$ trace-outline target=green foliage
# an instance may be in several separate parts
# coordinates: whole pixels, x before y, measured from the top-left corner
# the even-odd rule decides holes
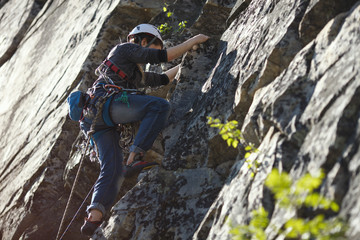
[[[158,28],[161,33],[164,34],[170,33],[172,29],[172,26],[167,23],[163,23],[165,24],[161,24]]]
[[[178,25],[178,30],[181,34],[183,32],[186,27],[187,21],[181,21]]]
[[[257,152],[258,152],[258,148],[257,150],[251,142],[249,145],[245,147],[245,149],[246,153],[244,157],[247,159],[248,158],[249,158],[252,153]]]
[[[258,151],[258,149],[254,147],[254,146],[251,142],[249,145],[245,147],[245,152],[246,150],[245,156],[244,154],[245,161],[248,165],[248,169],[252,170],[251,171],[251,177],[254,178],[259,169],[261,165],[257,158],[256,158],[253,160],[250,159],[250,155],[253,153],[259,152]]]
[[[285,173],[281,174],[277,170],[273,170],[266,180],[265,185],[271,189],[274,194],[275,198],[279,203],[281,206],[285,206],[286,207],[290,205],[290,200],[288,196],[290,195],[290,191],[292,183],[292,181],[289,175]]]
[[[181,21],[177,24],[175,19],[174,12],[170,11],[168,7],[169,7],[169,4],[165,3],[165,5],[163,8],[163,12],[166,13],[166,16],[168,19],[169,20],[159,26],[158,28],[160,32],[160,33],[165,34],[177,33],[181,34],[184,30],[186,27],[187,21]],[[176,29],[173,28],[176,27]]]
[[[229,121],[225,123],[222,123],[220,119],[213,119],[213,118],[209,116],[207,117],[208,121],[207,124],[211,127],[217,128],[220,130],[219,133],[221,136],[227,143],[229,147],[232,146],[233,148],[237,148],[241,140],[243,140],[242,134],[240,130],[238,128],[237,130],[238,124],[239,123],[235,120]],[[246,152],[244,156],[246,162],[249,170],[251,170],[251,177],[254,178],[260,166],[261,165],[257,159],[253,160],[249,158],[252,153],[259,152],[251,142],[249,145],[245,147],[245,152]]]
[[[317,176],[313,176],[308,173],[294,183],[287,173],[281,173],[275,168],[266,179],[265,184],[273,193],[276,201],[281,208],[289,208],[298,210],[303,207],[315,209],[322,209],[326,210],[330,209],[334,212],[338,212],[339,208],[338,204],[316,192],[315,192],[321,185],[325,175],[321,170]],[[287,239],[316,239],[320,240],[343,239],[346,229],[346,224],[337,218],[329,219],[325,219],[324,214],[319,214],[311,218],[293,218],[289,220],[284,224],[283,228],[279,233]],[[233,238],[238,240],[249,239],[261,240],[266,239],[265,230],[269,223],[263,219],[267,214],[266,210],[260,208],[255,211],[259,215],[252,214],[252,219],[249,225],[243,225],[232,227],[230,232],[233,236]]]
[[[271,173],[266,180],[265,185],[271,189],[274,194],[276,200],[284,207],[295,207],[299,208],[303,206],[307,207],[318,208],[327,210],[330,209],[336,213],[339,209],[338,204],[333,201],[331,201],[318,193],[313,191],[319,188],[322,182],[325,175],[321,170],[317,176],[313,176],[308,173],[303,176],[295,183],[293,183],[290,177],[287,173],[279,173],[278,169],[273,169]]]
[[[165,7],[163,7],[163,12],[167,12],[167,17],[170,18],[173,14],[173,12],[167,11],[169,10]]]
[[[227,142],[228,146],[233,146],[231,147],[237,148],[237,147],[239,143],[242,138],[241,132],[238,128],[237,130],[238,124],[239,123],[235,120],[229,121],[231,122],[226,122],[225,124],[221,123],[220,119],[212,119],[214,118],[208,116],[207,118],[208,120],[207,124],[211,127],[217,128],[221,131],[219,133],[223,139]]]
[[[240,225],[231,228],[230,232],[233,236],[233,240],[240,240],[251,239],[251,235],[252,236],[256,239],[261,240],[266,240],[266,235],[264,230],[265,230],[269,223],[267,211],[262,207],[258,209],[253,211],[252,212],[251,214],[252,218],[249,224],[250,225]]]
[[[311,219],[293,218],[286,222],[284,228],[285,236],[289,239],[311,239],[326,240],[345,239],[346,224],[344,222],[337,218],[326,220],[324,215],[320,214]]]
[[[272,192],[276,201],[280,208],[288,208],[298,210],[304,207],[316,210],[316,209],[331,210],[334,212],[339,212],[339,205],[335,202],[323,196],[316,191],[321,185],[326,174],[321,170],[315,177],[308,173],[295,182],[291,178],[286,172],[280,173],[277,169],[273,169],[266,179],[265,184]],[[346,224],[337,218],[329,219],[325,219],[325,215],[319,214],[311,218],[293,218],[289,220],[284,224],[283,229],[277,233],[282,235],[287,239],[316,239],[320,240],[341,239],[345,236]],[[266,240],[265,229],[269,226],[268,212],[262,207],[252,212],[250,223],[246,225],[231,226],[230,234],[232,235],[234,240]],[[221,136],[227,143],[229,147],[237,148],[239,143],[243,138],[240,130],[238,128],[238,122],[234,120],[224,123],[220,120],[207,117],[208,121],[207,124],[211,127],[218,128]],[[254,177],[260,166],[260,164],[257,159],[250,161],[250,155],[258,151],[251,143],[244,148],[246,152],[244,157],[248,167],[252,172],[251,176]]]
[[[308,173],[306,174],[294,183],[292,181],[287,173],[281,173],[275,168],[268,177],[265,183],[266,186],[269,187],[274,194],[276,200],[282,207],[299,209],[302,207],[306,207],[314,209],[322,209],[327,210],[331,209],[334,213],[339,211],[339,207],[337,203],[323,196],[317,192],[315,192],[321,185],[325,176],[324,172],[320,171],[317,176],[313,176]],[[293,218],[286,222],[284,228],[285,228],[284,232],[288,238],[315,239],[332,239],[336,235],[340,236],[344,234],[345,225],[338,219],[326,220],[324,215],[320,214],[311,219]],[[339,230],[334,232],[334,228]]]
[[[315,209],[331,210],[334,212],[339,212],[339,207],[337,203],[323,196],[316,191],[321,185],[325,176],[324,172],[320,171],[315,177],[308,173],[295,182],[291,178],[286,172],[280,173],[277,169],[273,169],[266,179],[265,184],[272,192],[276,201],[281,208],[289,208],[298,210],[304,207]],[[325,215],[319,214],[312,218],[292,218],[285,223],[282,230],[277,234],[285,235],[285,239],[316,239],[320,240],[343,239],[346,229],[346,224],[337,218],[329,219],[325,219]],[[248,225],[242,225],[234,226],[230,223],[231,228],[230,232],[234,240],[266,240],[265,229],[269,226],[268,212],[261,206],[259,209],[252,211],[251,219]],[[211,117],[207,117],[208,121],[207,124],[211,127],[218,128],[221,136],[227,143],[230,146],[237,148],[239,143],[243,138],[240,130],[237,128],[239,123],[235,120],[223,123],[218,119],[214,119]],[[245,160],[248,164],[248,167],[252,172],[251,176],[254,177],[260,167],[260,163],[256,159],[252,161],[249,159],[250,155],[258,151],[251,143],[245,149]]]

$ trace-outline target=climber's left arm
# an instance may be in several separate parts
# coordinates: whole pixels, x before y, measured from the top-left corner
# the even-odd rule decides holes
[[[165,73],[169,79],[170,82],[172,82],[175,78],[176,75],[179,70],[180,66],[180,64],[166,71]]]

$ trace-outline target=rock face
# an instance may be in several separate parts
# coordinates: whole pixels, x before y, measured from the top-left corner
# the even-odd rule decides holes
[[[279,210],[264,184],[266,177],[275,167],[288,172],[294,180],[308,172],[313,173],[322,168],[327,173],[319,192],[339,203],[340,211],[336,214],[348,222],[347,239],[360,239],[359,165],[360,122],[360,2],[353,0],[344,1],[328,0],[241,0],[235,1],[199,0],[195,1],[167,1],[176,21],[188,20],[188,28],[181,34],[168,35],[167,46],[176,44],[197,33],[209,34],[211,39],[177,61],[183,65],[175,83],[161,89],[149,90],[149,94],[165,97],[172,103],[172,109],[169,124],[147,156],[161,160],[161,165],[134,179],[124,180],[118,201],[92,239],[231,239],[229,220],[237,225],[249,222],[251,211],[261,206],[268,210],[271,225],[279,230],[288,219],[295,217],[293,212],[284,213]],[[78,125],[67,117],[66,97],[76,88],[86,90],[96,78],[94,70],[120,38],[124,42],[127,34],[137,23],[150,22],[160,24],[168,20],[162,10],[165,1],[34,1],[0,0],[0,43],[0,86],[1,91],[0,114],[1,157],[0,176],[0,239],[55,239],[80,159],[80,154],[76,147],[81,141]],[[262,164],[253,178],[244,159],[244,150],[229,148],[214,129],[206,125],[206,116],[238,121],[244,137],[244,144],[253,143],[260,151],[250,157]],[[65,221],[67,225],[97,178],[98,165],[86,160]],[[79,231],[85,213],[83,207],[63,239],[85,239]],[[269,228],[266,239],[284,239]],[[177,63],[163,65],[167,68]]]

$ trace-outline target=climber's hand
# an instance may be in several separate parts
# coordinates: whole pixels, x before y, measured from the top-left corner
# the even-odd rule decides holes
[[[195,41],[194,40],[195,44],[194,45],[203,43],[203,42],[207,41],[210,37],[206,35],[202,34],[199,34],[193,37]]]
[[[198,43],[199,44],[200,44],[208,40],[209,38],[209,37],[203,34],[199,34],[193,37],[193,39],[194,45],[193,43],[192,50],[195,50],[196,51],[199,47]]]

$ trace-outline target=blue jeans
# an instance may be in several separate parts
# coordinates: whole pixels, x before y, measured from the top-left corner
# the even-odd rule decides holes
[[[148,151],[160,132],[164,127],[167,121],[170,110],[170,105],[166,100],[157,97],[144,95],[133,95],[129,94],[128,97],[129,105],[121,101],[121,93],[114,96],[111,106],[110,104],[110,117],[115,124],[120,124],[141,121],[141,123],[133,144],[130,148],[130,151],[138,153]]]
[[[120,124],[141,121],[139,129],[135,138],[134,143],[130,148],[130,151],[138,153],[148,151],[160,132],[165,126],[170,110],[170,105],[166,100],[156,97],[144,95],[134,95],[128,94],[128,99],[129,105],[121,101],[121,93],[114,95],[109,111],[111,118],[115,125]],[[122,169],[123,155],[122,150],[119,146],[119,136],[114,127],[99,126],[101,130],[96,132],[93,136],[99,156],[100,166],[100,175],[95,185],[91,203],[87,209],[88,213],[92,209],[96,209],[105,214],[112,206],[121,187]],[[83,128],[88,130],[88,127]]]

